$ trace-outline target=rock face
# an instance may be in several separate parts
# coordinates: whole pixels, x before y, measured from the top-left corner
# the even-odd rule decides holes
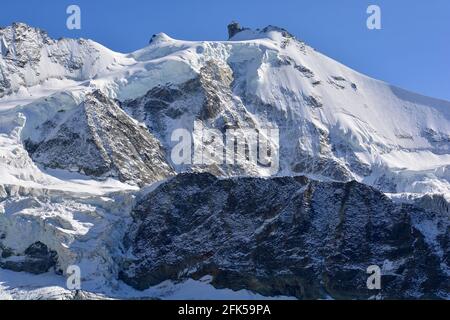
[[[229,38],[230,39],[235,36],[235,35],[243,30],[243,29],[240,25],[240,24],[234,21],[227,26],[228,30],[228,34]]]
[[[44,140],[39,142],[28,141],[27,148],[32,155],[33,160],[47,167],[65,169],[99,177],[116,177],[123,182],[129,182],[142,185],[163,179],[172,174],[172,168],[167,164],[164,151],[158,141],[143,127],[126,115],[115,102],[105,96],[100,91],[96,91],[86,97],[85,101],[77,108],[68,112],[69,114],[58,115],[42,125]]]
[[[265,130],[266,128],[253,121],[252,116],[239,99],[234,98],[232,93],[233,73],[229,65],[211,59],[202,67],[198,76],[193,79],[178,85],[168,84],[155,87],[150,90],[142,97],[126,101],[120,106],[135,119],[146,124],[147,128],[159,139],[166,150],[172,150],[177,141],[173,141],[171,136],[174,129],[182,128],[192,132],[192,139],[199,143],[203,140],[204,155],[213,149],[211,142],[201,137],[201,132],[194,132],[194,122],[201,123],[201,128],[217,130],[224,135],[227,129],[249,129],[257,131]],[[261,175],[261,168],[255,163],[247,162],[242,164],[228,165],[224,163],[208,165],[194,164],[183,167],[172,164],[177,172],[190,171],[206,171],[221,176],[246,174]],[[277,142],[269,141],[271,150],[275,150],[274,146]],[[226,142],[223,138],[222,142]]]
[[[210,60],[201,68],[198,76],[184,83],[178,85],[168,84],[155,87],[150,90],[143,96],[133,100],[125,101],[122,106],[132,117],[146,124],[150,130],[164,138],[171,133],[168,129],[171,129],[171,122],[179,122],[180,118],[188,118],[193,121],[196,120],[223,125],[218,129],[224,129],[224,125],[236,125],[240,119],[243,126],[244,122],[240,118],[240,113],[246,112],[241,106],[236,106],[232,97],[231,86],[233,79],[233,73],[229,66],[218,61]]]
[[[270,179],[250,178],[218,179],[209,174],[181,174],[162,185],[139,202],[132,213],[134,221],[126,241],[136,259],[126,262],[120,277],[135,288],[144,289],[168,279],[177,281],[189,277],[200,278],[206,275],[213,275],[213,285],[219,288],[247,289],[266,295],[288,295],[303,299],[331,298],[368,298],[374,296],[381,298],[442,298],[450,293],[448,279],[450,246],[448,213],[435,213],[404,204],[396,204],[375,189],[356,182],[345,183],[312,181],[304,177],[274,178]],[[366,288],[367,269],[371,265],[378,265],[382,270],[382,289],[373,291]]]
[[[57,253],[51,250],[44,244],[40,242],[36,242],[26,249],[23,254],[16,255],[13,251],[6,248],[0,248],[2,253],[0,260],[0,268],[6,269],[18,272],[26,272],[34,274],[40,274],[48,272],[53,267],[57,266]]]

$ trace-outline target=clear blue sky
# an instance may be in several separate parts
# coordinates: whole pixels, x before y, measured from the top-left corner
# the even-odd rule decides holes
[[[127,52],[144,47],[153,33],[164,32],[174,38],[192,40],[223,40],[227,39],[226,24],[235,19],[245,26],[256,28],[270,24],[283,27],[321,52],[363,73],[413,91],[440,98],[450,100],[450,0],[371,0],[270,0],[168,0],[164,1],[124,0],[120,1],[108,0],[43,0],[37,1],[3,0],[0,9],[0,25],[5,26],[16,20],[43,28],[53,37],[81,37],[93,39],[116,51]],[[382,11],[382,30],[371,31],[366,28],[366,9],[369,4],[378,4]],[[82,29],[75,31],[66,29],[66,9],[69,4],[78,4],[82,11]]]

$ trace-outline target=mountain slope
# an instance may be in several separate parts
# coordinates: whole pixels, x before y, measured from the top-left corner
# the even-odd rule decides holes
[[[82,104],[67,115],[57,116],[42,125],[44,140],[36,142],[26,139],[28,150],[35,162],[51,168],[66,169],[97,177],[115,177],[123,182],[136,183],[142,186],[161,180],[171,175],[173,171],[167,163],[164,152],[159,143],[145,128],[140,126],[131,119],[118,107],[116,103],[105,96],[99,91],[95,91],[87,96]]]

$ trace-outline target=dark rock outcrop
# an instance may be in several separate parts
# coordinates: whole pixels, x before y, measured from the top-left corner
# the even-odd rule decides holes
[[[244,30],[244,28],[242,28],[238,22],[234,21],[227,26],[229,39],[230,39],[236,35],[238,33]]]
[[[0,258],[0,268],[11,270],[17,272],[26,272],[34,274],[40,274],[48,272],[49,270],[57,265],[57,253],[51,250],[44,244],[40,242],[36,242],[26,249],[23,254],[16,255],[10,250],[6,248],[2,248],[2,254]]]
[[[286,295],[303,299],[332,298],[364,299],[376,296],[380,298],[443,298],[450,293],[448,278],[450,233],[448,214],[436,213],[405,204],[396,204],[377,190],[359,183],[318,182],[302,177],[286,177],[269,179],[249,178],[219,179],[209,174],[181,174],[158,187],[139,202],[132,213],[134,221],[125,242],[136,258],[124,263],[120,276],[127,283],[138,289],[144,289],[168,279],[176,281],[191,277],[195,279],[212,274],[212,283],[216,288],[247,289],[269,296]],[[382,270],[382,290],[368,290],[366,284],[368,276],[367,267],[377,264]],[[434,235],[425,229],[424,225],[433,226]]]
[[[34,161],[47,167],[54,168],[67,169],[98,177],[115,177],[124,182],[133,182],[141,186],[163,179],[171,175],[173,171],[166,159],[165,153],[158,140],[149,133],[147,129],[132,119],[112,100],[108,98],[99,91],[96,91],[86,97],[85,101],[69,115],[59,116],[43,124],[41,129],[48,133],[43,141],[36,143],[28,141],[25,144]]]

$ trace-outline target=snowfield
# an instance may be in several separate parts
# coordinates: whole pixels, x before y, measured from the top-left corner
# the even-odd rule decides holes
[[[280,131],[280,176],[304,175],[323,181],[358,181],[379,189],[398,201],[430,194],[440,194],[450,202],[450,102],[418,95],[365,76],[325,56],[276,26],[256,31],[243,30],[227,41],[178,41],[163,33],[154,36],[147,47],[129,54],[116,53],[91,40],[69,39],[53,40],[43,31],[19,23],[0,30],[1,49],[0,62],[0,253],[9,250],[19,256],[32,244],[41,242],[59,256],[55,272],[35,275],[0,269],[0,299],[74,298],[74,293],[66,289],[64,274],[69,265],[79,265],[82,271],[83,290],[93,293],[86,298],[152,298],[175,299],[182,298],[259,299],[264,297],[244,290],[215,289],[206,279],[176,283],[166,282],[141,292],[127,286],[117,279],[119,265],[123,258],[132,254],[123,247],[122,240],[131,219],[130,213],[136,201],[152,190],[152,184],[140,189],[137,181],[120,179],[120,166],[131,172],[136,159],[122,154],[119,162],[113,140],[111,123],[126,123],[132,133],[146,128],[169,155],[174,144],[169,137],[175,128],[192,129],[194,121],[200,117],[205,127],[222,129],[227,125],[256,128],[277,127]],[[110,104],[116,102],[126,112],[129,119],[110,122],[107,113],[102,118],[105,137],[96,131],[82,139],[90,149],[88,142],[102,150],[94,161],[109,164],[114,162],[118,168],[105,174],[86,174],[76,165],[51,162],[45,150],[65,154],[67,142],[76,138],[72,116],[80,111],[80,105],[98,90]],[[192,171],[208,171],[223,177],[239,175],[267,176],[267,171],[250,165],[237,172],[221,168],[193,168]],[[172,163],[168,155],[165,163],[157,163],[178,173],[190,169]],[[423,226],[431,239],[434,226]]]

